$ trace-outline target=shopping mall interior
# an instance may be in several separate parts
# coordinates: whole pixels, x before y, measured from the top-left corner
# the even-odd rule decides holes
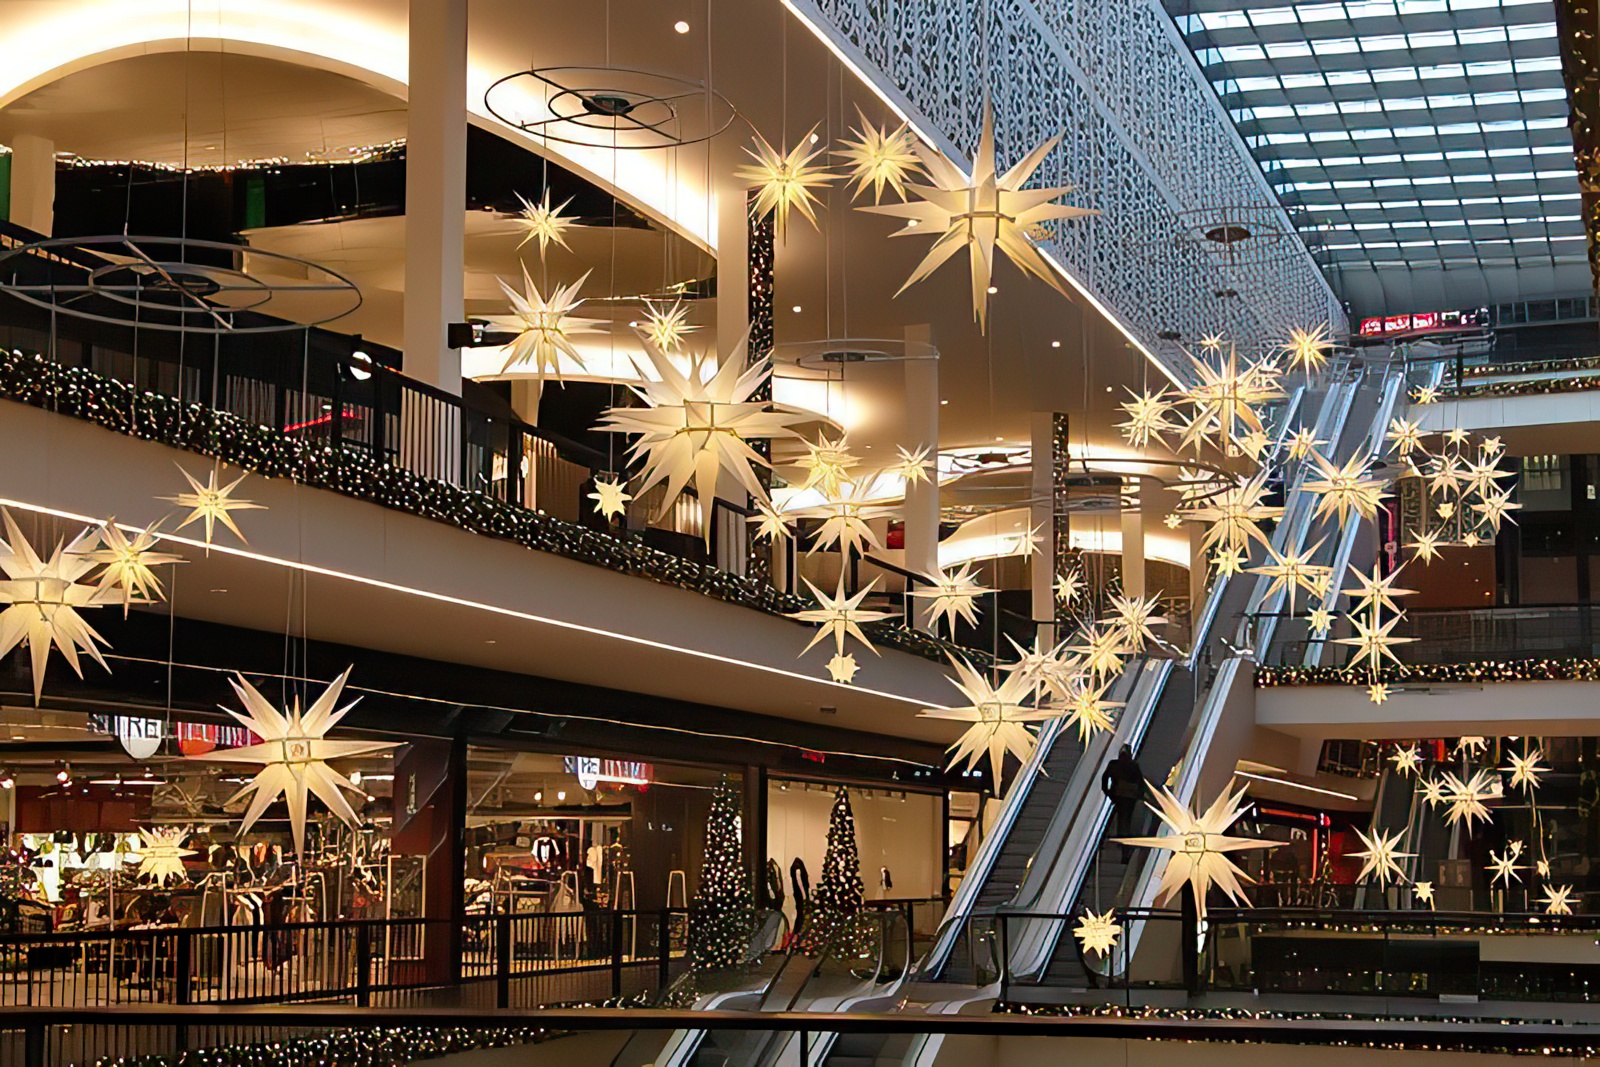
[[[1139,1064],[1222,1064],[1242,1051],[1405,1067],[1600,1055],[1600,413],[1600,16],[1576,0],[10,0],[0,4],[0,1054],[3,1067],[525,1067],[985,1067],[1099,1057]]]

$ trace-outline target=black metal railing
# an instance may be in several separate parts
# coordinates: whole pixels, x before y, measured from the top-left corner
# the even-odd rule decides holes
[[[1395,633],[1413,640],[1393,648],[1396,656],[1403,665],[1465,664],[1490,661],[1589,659],[1600,657],[1600,607],[1586,604],[1528,605],[1473,609],[1411,609]],[[1290,667],[1302,663],[1308,642],[1304,639],[1275,643],[1267,666]]]

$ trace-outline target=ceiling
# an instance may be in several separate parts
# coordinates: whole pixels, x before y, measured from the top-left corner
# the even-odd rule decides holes
[[[1201,66],[1334,286],[1359,315],[1462,307],[1588,291],[1587,249],[1551,0],[1342,0],[1293,3],[1282,0],[1165,0]]]

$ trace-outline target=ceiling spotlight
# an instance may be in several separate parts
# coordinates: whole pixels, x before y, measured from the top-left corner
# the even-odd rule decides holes
[[[359,348],[351,352],[349,369],[350,375],[355,380],[362,381],[370,379],[372,375],[373,360],[369,354],[363,350]]]
[[[987,292],[992,295],[993,294],[997,294],[998,290],[996,286],[991,285],[987,288]]]
[[[542,789],[541,791],[536,791],[533,798],[535,803],[542,803],[543,797]]]
[[[674,23],[673,29],[679,34],[687,34],[691,28],[689,23],[684,20],[679,20]]]
[[[795,305],[791,308],[793,313],[801,313],[802,309],[802,305]]]
[[[565,801],[567,795],[565,791],[558,791],[557,796],[557,802],[560,803]]]
[[[1058,339],[1051,342],[1051,347],[1057,349],[1061,347],[1061,343]]]
[[[948,399],[940,399],[940,405],[943,406],[948,405],[949,402]]]

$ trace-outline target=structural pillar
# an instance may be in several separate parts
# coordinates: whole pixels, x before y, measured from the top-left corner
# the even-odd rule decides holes
[[[905,447],[914,452],[926,447],[932,466],[928,482],[907,485],[904,512],[904,566],[910,573],[937,574],[940,517],[937,466],[939,447],[939,401],[938,360],[933,354],[932,327],[923,323],[905,329],[904,387],[905,391]],[[925,598],[914,600],[913,624],[917,629],[933,632],[932,603]]]
[[[405,373],[457,396],[461,391],[460,352],[447,347],[447,324],[464,319],[464,237],[466,201],[467,87],[467,0],[410,0],[404,297],[403,326]]]
[[[447,984],[459,981],[462,952],[462,929],[464,925],[465,819],[467,804],[467,744],[464,737],[451,739],[428,739],[410,743],[396,761],[394,769],[391,850],[393,857],[422,857],[425,866],[422,877],[422,917],[428,920],[421,933],[421,945],[407,944],[405,950],[396,948],[395,953],[413,959],[427,983]],[[395,918],[412,917],[396,913]]]
[[[1139,495],[1139,505],[1131,509],[1124,503],[1121,513],[1121,582],[1123,595],[1127,597],[1146,597],[1146,578],[1144,532],[1144,487],[1138,478],[1124,479],[1123,491],[1125,496],[1130,489]]]
[[[1040,647],[1052,646],[1056,640],[1056,605],[1054,587],[1057,561],[1056,484],[1055,472],[1058,440],[1057,423],[1066,419],[1052,412],[1033,412],[1030,426],[1031,456],[1031,524],[1041,531],[1042,539],[1031,561],[1031,615],[1036,625]]]
[[[1204,544],[1205,528],[1201,523],[1186,523],[1189,533],[1189,573],[1190,629],[1192,635],[1195,631],[1195,625],[1207,595],[1208,561]]]
[[[53,141],[34,134],[18,134],[12,141],[10,202],[7,216],[9,221],[48,237],[52,235],[54,205],[56,186],[55,146]]]

